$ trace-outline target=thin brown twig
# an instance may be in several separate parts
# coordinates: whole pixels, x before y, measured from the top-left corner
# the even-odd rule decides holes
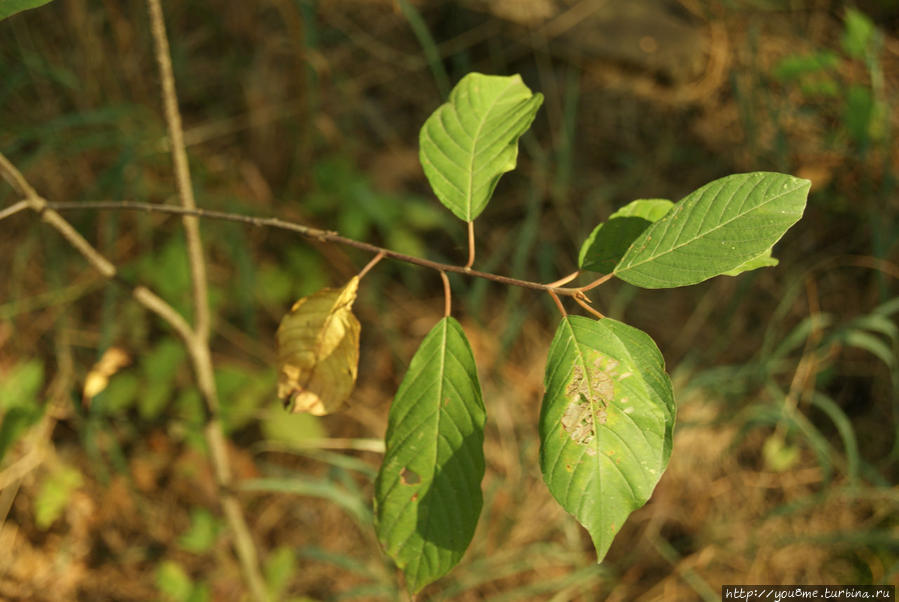
[[[576,295],[572,297],[580,306],[595,316],[599,319],[605,318],[604,314],[603,314],[594,308],[585,300],[587,298]]]
[[[549,284],[517,279],[501,275],[466,268],[462,266],[438,262],[397,252],[386,248],[342,236],[335,232],[318,229],[276,218],[247,216],[239,214],[203,209],[188,210],[181,207],[131,201],[89,201],[87,202],[56,202],[48,203],[48,207],[59,211],[80,210],[136,210],[160,213],[195,215],[199,217],[242,223],[260,227],[267,227],[295,232],[309,239],[321,242],[330,242],[349,246],[373,253],[383,253],[385,257],[439,271],[464,274],[473,277],[485,279],[502,284],[541,291],[553,291],[560,295],[569,296],[583,295],[584,287],[559,287]],[[587,286],[592,288],[599,285],[598,281]],[[608,280],[612,276],[606,276],[599,280]]]
[[[568,315],[556,291],[549,289],[548,292],[556,304],[558,309],[564,319]]]
[[[47,206],[47,201],[40,197],[17,168],[0,152],[0,174],[18,191],[25,191],[27,197],[23,202],[31,209],[40,215],[42,220],[53,228],[86,259],[89,264],[105,277],[127,285],[119,276],[117,268],[97,250],[57,212]],[[139,303],[158,316],[178,333],[187,345],[192,340],[193,332],[189,325],[179,313],[154,293],[144,286],[132,287],[132,294]]]
[[[32,199],[40,197],[35,190],[27,181],[18,169],[0,153],[0,173],[4,179],[8,182],[19,195],[28,199]]]
[[[468,222],[468,245],[469,253],[467,262],[464,267],[466,269],[470,269],[474,263],[475,257],[475,252],[476,248],[475,245],[474,220]]]
[[[447,275],[443,270],[440,273],[442,280],[444,289],[445,301],[445,306],[444,317],[451,317],[451,289],[449,280]]]
[[[612,278],[614,275],[612,272],[603,276],[584,286],[579,288],[579,291],[583,293],[599,286]]]
[[[551,287],[559,287],[570,282],[575,279],[580,275],[580,270],[571,273],[555,281],[546,284],[546,286]]]
[[[0,221],[15,214],[28,209],[30,204],[28,200],[22,200],[7,207],[0,211]]]
[[[161,82],[163,104],[177,188],[182,207],[189,209],[196,208],[181,120],[162,8],[160,0],[147,0],[151,30]],[[210,320],[209,314],[206,269],[199,229],[199,221],[193,216],[184,215],[183,220],[187,243],[195,310],[195,330],[198,338],[205,341],[209,338]]]
[[[48,206],[48,202],[39,196],[17,168],[0,152],[0,174],[18,190],[26,190],[28,197],[23,202],[40,215],[42,220],[54,228],[70,244],[103,276],[128,285],[118,277],[118,272],[115,266],[99,252],[57,212]],[[129,285],[136,300],[171,326],[187,343],[193,334],[190,326],[178,312],[153,292],[142,286],[133,287]],[[12,206],[19,206],[18,202]]]
[[[371,269],[385,257],[385,253],[379,253],[366,264],[358,274],[358,278],[361,280]]]
[[[199,221],[195,215],[184,213],[182,219],[186,234],[188,262],[190,266],[195,320],[191,337],[185,341],[193,364],[197,384],[208,410],[204,435],[210,450],[210,458],[219,488],[219,499],[233,538],[234,545],[244,578],[253,598],[258,602],[268,601],[268,593],[260,570],[257,550],[240,504],[233,490],[233,478],[227,451],[227,443],[220,416],[220,404],[214,377],[214,371],[209,344],[210,326],[206,269],[199,229]],[[169,47],[160,0],[147,0],[151,30],[161,81],[163,103],[177,186],[182,208],[189,211],[196,209],[176,92]]]

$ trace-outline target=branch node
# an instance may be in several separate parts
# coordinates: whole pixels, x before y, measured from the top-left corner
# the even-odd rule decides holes
[[[358,276],[360,280],[387,255],[384,251],[380,252],[365,265],[359,273]]]
[[[580,306],[595,316],[599,319],[604,319],[605,317],[602,313],[592,307],[588,304],[589,300],[584,295],[583,299],[576,295],[573,298]],[[586,299],[586,303],[584,299]]]
[[[547,291],[554,301],[557,307],[563,318],[568,315],[559,297],[553,289],[547,289]]]

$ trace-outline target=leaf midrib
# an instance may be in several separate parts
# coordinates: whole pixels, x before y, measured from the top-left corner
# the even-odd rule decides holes
[[[728,225],[735,220],[740,218],[783,197],[796,191],[801,186],[797,186],[770,198],[764,202],[754,206],[748,210],[735,216],[730,219],[720,223],[714,227],[682,243],[676,245],[663,252],[650,256],[642,261],[629,265],[621,270],[616,269],[612,272],[617,275],[626,272],[651,261],[654,261],[663,256],[671,253],[681,248],[709,235],[719,229]],[[647,229],[641,236],[642,239],[652,227],[662,222],[667,215]],[[765,180],[761,179],[754,186],[755,188]],[[733,194],[728,202],[733,199]]]
[[[473,194],[475,169],[474,165],[476,154],[476,148],[478,143],[478,139],[490,113],[502,99],[502,97],[516,82],[514,77],[509,83],[493,100],[488,107],[479,123],[478,127],[472,138],[472,145],[470,154],[468,174],[468,183],[466,197],[466,221],[472,221],[472,212]],[[473,93],[473,90],[468,93]]]

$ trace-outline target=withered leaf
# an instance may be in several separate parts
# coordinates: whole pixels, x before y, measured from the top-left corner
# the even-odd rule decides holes
[[[131,361],[129,354],[122,348],[113,346],[107,349],[99,360],[91,369],[87,375],[85,381],[82,400],[84,405],[88,406],[94,397],[100,394],[107,386],[111,377],[124,367],[128,365]]]
[[[278,396],[291,413],[308,412],[314,415],[323,415],[339,410],[349,397],[355,385],[358,365],[360,324],[351,310],[357,295],[359,277],[353,277],[342,289],[325,288],[298,300],[281,322],[277,332],[279,375]]]

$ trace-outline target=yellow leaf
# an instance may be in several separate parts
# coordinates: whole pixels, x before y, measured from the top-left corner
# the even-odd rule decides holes
[[[277,333],[279,373],[278,394],[290,412],[308,412],[314,415],[323,415],[336,411],[347,401],[355,385],[358,364],[360,323],[351,310],[357,294],[359,278],[354,276],[342,289],[323,289],[296,302],[289,313],[282,320]]]
[[[83,389],[83,404],[88,405],[94,397],[100,393],[107,387],[110,377],[122,368],[130,363],[130,357],[126,351],[118,347],[109,347],[100,359],[92,368],[86,377]]]

